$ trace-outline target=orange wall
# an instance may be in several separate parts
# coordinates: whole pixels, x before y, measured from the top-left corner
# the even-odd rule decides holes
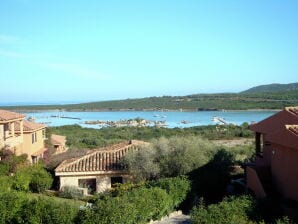
[[[27,154],[30,161],[32,161],[31,155],[36,152],[44,148],[44,140],[42,132],[42,128],[41,130],[36,131],[37,137],[37,141],[33,143],[32,142],[32,133],[36,133],[35,132],[29,133],[24,133],[23,138],[24,139],[22,144],[18,147],[17,148],[16,154],[18,155],[23,154]]]
[[[271,147],[272,148],[271,165],[272,177],[275,184],[279,192],[281,192],[282,196],[289,199],[298,200],[298,149],[292,149],[273,144]]]

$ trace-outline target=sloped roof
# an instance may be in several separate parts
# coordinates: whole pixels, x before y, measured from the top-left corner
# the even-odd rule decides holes
[[[21,118],[25,118],[25,115],[18,113],[6,110],[1,110],[0,108],[0,122],[3,121],[8,121],[17,119]]]
[[[110,146],[99,149],[79,158],[75,158],[63,161],[55,170],[55,172],[85,172],[106,171],[119,171],[124,170],[120,163],[121,158],[130,150],[137,150],[140,145],[144,145],[149,144],[145,142],[139,141],[134,140],[130,142],[124,142]]]
[[[52,134],[51,137],[51,143],[54,145],[65,145],[66,141],[66,136]]]
[[[41,129],[45,128],[46,126],[42,124],[28,121],[26,120],[24,120],[23,123],[23,132],[31,132]],[[15,126],[15,130],[16,132],[20,132],[20,122],[16,122]]]
[[[298,150],[298,124],[296,125],[285,125],[281,130],[277,131],[274,133],[270,134],[267,136],[267,140],[273,143]]]
[[[293,125],[298,124],[298,106],[294,107],[287,107],[283,110],[271,116],[270,117],[250,126],[250,129],[253,131],[265,134],[273,133],[277,131],[277,130],[281,130],[285,125]]]

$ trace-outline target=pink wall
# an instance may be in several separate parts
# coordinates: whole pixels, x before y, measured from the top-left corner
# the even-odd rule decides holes
[[[272,143],[271,149],[272,147],[271,158],[271,163],[272,179],[275,184],[277,189],[282,195],[284,197],[289,199],[298,200],[298,150],[296,149],[285,148],[285,147],[273,144]]]

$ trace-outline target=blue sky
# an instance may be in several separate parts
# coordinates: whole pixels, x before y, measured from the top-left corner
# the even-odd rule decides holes
[[[0,103],[20,101],[34,102],[51,101],[89,101],[169,95],[182,95],[198,93],[225,92],[238,92],[256,85],[275,83],[298,82],[298,1],[252,0],[248,1],[236,0],[213,0],[207,1],[193,0],[176,1],[170,0],[131,1],[65,0],[2,0],[0,4]]]

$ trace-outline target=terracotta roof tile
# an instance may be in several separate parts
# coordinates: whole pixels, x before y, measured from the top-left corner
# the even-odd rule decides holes
[[[30,132],[41,129],[46,127],[45,125],[38,123],[32,122],[25,120],[23,122],[23,131],[26,132]],[[15,128],[16,132],[20,132],[20,122],[16,122],[15,124]]]
[[[294,106],[296,107],[287,107],[284,109],[298,116],[298,106]]]
[[[287,130],[298,136],[298,124],[296,125],[286,125]]]
[[[17,113],[10,111],[4,110],[0,110],[0,121],[7,121],[16,119],[21,118],[25,118],[25,115]]]
[[[52,134],[51,137],[51,143],[54,145],[65,145],[66,141],[66,137],[65,136]]]
[[[105,171],[120,171],[124,169],[120,162],[120,161],[124,154],[131,150],[137,150],[140,145],[144,145],[149,143],[139,141],[132,141],[131,143],[125,142],[102,148],[92,152],[80,158],[75,158],[68,160],[63,161],[55,170],[57,172],[84,172]]]

